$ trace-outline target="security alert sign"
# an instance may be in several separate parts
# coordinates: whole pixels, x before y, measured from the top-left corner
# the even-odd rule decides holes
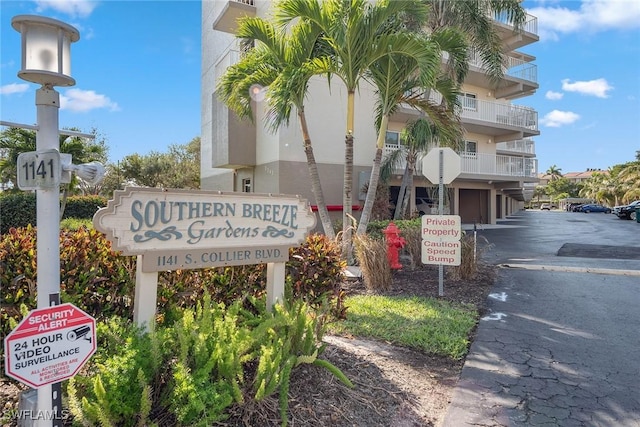
[[[80,369],[96,350],[96,330],[95,319],[72,304],[67,303],[40,309],[32,310],[5,339],[5,369],[6,375],[34,388],[62,381],[75,376]]]

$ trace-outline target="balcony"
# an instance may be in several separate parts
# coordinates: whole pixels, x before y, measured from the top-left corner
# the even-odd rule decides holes
[[[495,26],[497,31],[500,36],[506,51],[514,50],[539,41],[537,17],[528,14],[520,32],[516,31],[515,27],[506,14],[495,14],[494,17]]]
[[[530,178],[537,178],[537,158],[521,157],[495,154],[481,153],[461,153],[461,173],[471,175],[485,175],[491,177]]]
[[[538,112],[529,107],[520,106],[492,101],[480,100],[476,98],[460,96],[461,107],[459,114],[466,132],[478,133],[493,136],[495,143],[521,139],[539,135],[538,126]]]
[[[537,65],[531,63],[536,57],[518,52],[513,52],[512,54],[505,57],[505,63],[503,69],[503,77],[499,83],[498,88],[494,90],[495,85],[489,78],[487,74],[486,68],[477,54],[472,55],[469,64],[469,71],[465,80],[465,83],[475,86],[486,88],[489,92],[494,91],[493,96],[497,99],[507,99],[509,100],[527,96],[535,92],[539,86],[537,82]]]
[[[466,179],[502,181],[510,181],[526,179],[530,181],[534,178],[537,182],[537,174],[538,166],[536,158],[519,156],[514,156],[484,153],[461,153],[461,177]],[[392,173],[401,175],[407,163],[403,160]],[[384,154],[386,155],[399,148],[397,145],[386,145],[384,149]],[[418,161],[413,175],[422,176],[422,162]]]
[[[538,112],[530,107],[519,106],[508,103],[492,101],[480,100],[471,96],[459,96],[460,109],[458,113],[463,126],[467,132],[476,133],[491,136],[495,143],[522,139],[539,135],[538,126]],[[407,104],[400,104],[398,108],[392,117],[392,121],[405,122],[416,119],[421,114],[418,110]],[[438,104],[442,98],[440,94],[429,90],[431,101]]]
[[[530,95],[537,90],[539,86],[537,82],[537,65],[532,63],[536,58],[531,55],[520,52],[512,52],[504,57],[503,72],[503,76],[497,90],[491,95],[497,99],[514,99]],[[469,63],[469,69],[465,79],[465,84],[476,86],[487,89],[491,93],[495,88],[495,82],[491,81],[487,73],[487,68],[483,63],[481,57],[475,52],[470,54]],[[444,62],[448,61],[449,55],[444,52],[443,57]]]
[[[535,141],[528,139],[522,139],[520,140],[504,142],[500,142],[496,144],[496,152],[502,152],[518,154],[527,154],[535,157]]]
[[[214,30],[235,34],[237,27],[237,20],[245,16],[256,17],[256,11],[255,0],[226,0],[214,2],[215,6],[214,13],[215,18],[213,26]]]

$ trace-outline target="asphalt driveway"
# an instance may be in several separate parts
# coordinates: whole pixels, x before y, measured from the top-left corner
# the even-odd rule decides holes
[[[503,227],[478,228],[479,241],[484,242],[483,259],[501,266],[496,285],[490,296],[489,314],[482,319],[444,423],[444,427],[476,426],[567,426],[640,427],[640,256],[640,224],[621,220],[610,214],[590,214],[554,211],[526,211],[502,221]]]

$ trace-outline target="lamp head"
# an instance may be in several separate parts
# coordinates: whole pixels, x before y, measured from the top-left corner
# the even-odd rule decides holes
[[[57,86],[75,86],[75,81],[71,76],[70,44],[79,40],[79,32],[73,27],[61,21],[45,17],[30,15],[20,15],[13,17],[11,22],[14,29],[21,33],[22,66],[17,75],[23,80],[44,85]]]

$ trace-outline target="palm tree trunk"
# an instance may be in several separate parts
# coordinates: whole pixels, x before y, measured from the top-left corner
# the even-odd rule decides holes
[[[371,215],[376,195],[380,172],[380,166],[386,132],[388,125],[389,115],[384,115],[381,121],[376,148],[376,152],[372,168],[364,206],[357,229],[357,234],[362,235],[366,233],[367,228]]]
[[[344,172],[343,195],[343,258],[349,263],[351,259],[352,249],[352,228],[351,224],[352,212],[352,198],[353,176],[353,143],[354,139],[353,135],[354,125],[354,112],[355,90],[349,90],[347,100],[347,132],[345,138],[345,157]]]
[[[415,161],[415,157],[413,157],[407,161],[407,176],[408,174],[407,194],[406,196],[409,201],[409,218],[416,210],[416,201],[414,195],[415,190],[414,189],[414,181]]]
[[[312,191],[315,197],[319,216],[326,236],[333,241],[335,234],[330,216],[329,217],[328,211],[324,197],[316,162],[308,130],[308,126],[305,113],[303,108],[298,108],[298,116],[300,121],[300,125],[303,138],[304,150],[307,158],[307,162],[311,183]]]
[[[406,211],[408,199],[407,193],[408,177],[408,169],[406,165],[403,174],[403,178],[401,184],[398,196],[396,203],[396,207],[394,213],[393,219],[400,219],[404,218]]]

